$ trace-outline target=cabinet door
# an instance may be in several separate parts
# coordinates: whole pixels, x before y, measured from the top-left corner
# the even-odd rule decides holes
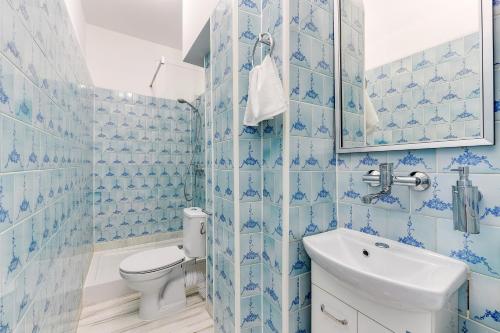
[[[323,290],[314,285],[312,287],[312,333],[357,333],[357,311],[344,303],[335,297],[327,293]]]
[[[395,333],[392,331],[387,329],[383,326],[374,321],[369,318],[358,312],[358,333]]]

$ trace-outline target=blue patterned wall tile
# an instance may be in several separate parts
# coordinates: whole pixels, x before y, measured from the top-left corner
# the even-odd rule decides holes
[[[498,196],[498,189],[496,185],[493,185],[496,183],[497,175],[475,174],[471,176],[472,181],[478,186],[480,190],[483,195],[483,199],[479,202],[480,216],[480,220],[482,224],[487,225],[496,226],[500,226],[500,210],[496,199]]]
[[[258,16],[254,15],[241,11],[239,13],[239,40],[244,43],[253,44],[257,38],[259,33],[260,27],[260,21]]]
[[[429,174],[431,181],[431,186],[428,190],[421,192],[411,192],[411,205],[414,213],[437,217],[450,218],[452,217],[452,199],[451,186],[455,184],[456,180],[455,176],[443,174]]]
[[[322,109],[314,107],[312,112],[313,116],[312,121],[312,136],[318,138],[333,139],[334,133],[333,125],[334,121],[333,120],[334,114],[330,108],[322,108]]]
[[[311,44],[312,55],[311,58],[312,65],[311,68],[318,72],[329,76],[333,76],[334,67],[333,62],[333,47],[328,44],[319,41],[315,39],[312,39]],[[355,77],[359,77],[359,75],[355,75]]]
[[[359,231],[372,235],[383,237],[387,236],[388,228],[387,219],[385,210],[377,208],[353,205],[353,229]]]
[[[263,286],[261,280],[261,271],[262,267],[259,263],[255,265],[245,265],[240,267],[241,273],[241,290],[240,292],[242,297],[246,297],[256,295],[258,295],[262,293]]]
[[[312,40],[309,36],[297,32],[291,31],[290,34],[290,63],[304,68],[311,69],[312,63]]]
[[[8,228],[13,224],[16,219],[15,217],[14,190],[14,175],[1,175],[0,178],[0,230],[4,230]]]
[[[269,267],[278,274],[282,274],[282,252],[281,250],[282,242],[266,235],[264,235],[263,250],[262,256],[264,265],[264,267]]]
[[[395,210],[407,212],[410,212],[410,201],[411,191],[409,188],[402,186],[393,187],[390,194],[385,194],[375,199],[372,203],[372,205],[379,208],[383,208],[391,210]],[[376,193],[380,191],[380,187],[370,187],[368,185],[365,191],[367,193]]]
[[[436,250],[436,219],[431,217],[422,216],[396,212],[387,213],[387,229],[388,237],[401,243],[434,251]]]
[[[290,104],[291,121],[290,119],[290,134],[293,136],[299,136],[310,137],[313,133],[313,117],[312,106],[308,104],[292,102]]]
[[[263,227],[262,226],[262,205],[258,204],[250,203],[240,203],[240,233],[251,233],[262,232]]]
[[[324,27],[322,23],[326,16],[326,12],[315,6],[306,2],[302,2],[300,8],[300,12],[301,22],[300,27],[301,31],[309,35],[318,39],[321,39],[324,33]]]
[[[333,202],[335,197],[336,181],[336,176],[334,172],[312,172],[311,175],[311,203]]]
[[[289,327],[292,332],[302,332],[311,333],[311,309],[312,308],[308,307],[294,312],[290,312],[289,323]]]
[[[311,193],[311,174],[302,172],[290,172],[290,203],[292,206],[301,205],[308,205],[311,201],[312,194]]]
[[[459,331],[465,333],[494,333],[499,331],[494,331],[494,330],[468,319],[462,318],[464,317],[459,317]]]
[[[281,310],[282,299],[281,292],[282,291],[281,286],[282,284],[280,275],[276,274],[273,270],[268,267],[264,265],[263,268],[263,284],[264,288],[263,293],[263,298]]]
[[[240,171],[240,187],[239,191],[240,195],[240,201],[245,202],[257,201],[262,200],[262,193],[261,189],[262,177],[260,173],[254,171],[250,172],[246,172]]]
[[[376,153],[355,153],[351,154],[351,164],[352,170],[357,171],[362,171],[377,170],[379,165],[387,162],[387,153],[380,153],[374,152]]]
[[[262,323],[262,310],[261,306],[262,298],[258,296],[251,297],[246,297],[241,299],[241,321],[240,328],[247,330],[253,327],[260,327]]]
[[[288,271],[289,276],[296,276],[310,271],[311,265],[311,261],[305,250],[305,249],[301,241],[296,241],[298,242],[293,242],[289,244],[289,254],[290,260],[289,264]]]
[[[324,101],[323,82],[323,76],[314,72],[304,69],[300,69],[300,94],[300,101],[309,103],[317,105],[323,105]]]
[[[399,151],[393,152],[388,152],[387,161],[389,163],[394,163],[394,170],[398,172],[411,172],[415,171],[430,172],[436,172],[436,150],[428,149],[430,150]]]
[[[500,170],[500,161],[495,160],[497,155],[496,146],[489,146],[485,147],[475,147],[455,148],[442,150],[438,150],[437,157],[438,164],[440,168],[440,172],[453,172],[450,170],[462,166],[469,166],[472,173],[498,173]]]
[[[274,238],[280,241],[283,236],[282,215],[282,211],[281,207],[273,205],[267,203],[263,203],[263,213],[264,227],[263,229],[264,233]]]
[[[500,280],[479,274],[473,273],[472,272],[470,284],[470,313],[471,319],[496,330],[500,330]]]
[[[268,333],[282,332],[282,319],[281,321],[282,315],[280,309],[276,307],[265,298],[264,297],[263,304],[263,316],[264,314],[263,332]]]
[[[473,271],[491,276],[496,278],[500,278],[500,262],[497,255],[499,249],[495,240],[498,237],[499,229],[495,227],[482,226],[482,232],[478,235],[471,235],[458,232],[453,230],[453,224],[451,220],[445,220],[441,219],[437,221],[437,252],[463,261],[469,265]]]
[[[367,185],[364,183],[362,181],[363,172],[338,172],[338,197],[341,202],[345,202],[356,203],[361,204],[361,197],[367,192]]]
[[[255,264],[260,263],[261,259],[262,244],[261,235],[259,234],[242,234],[240,237],[240,264],[243,265]]]
[[[240,170],[260,170],[262,167],[262,161],[261,144],[260,140],[240,140],[239,143],[240,158],[239,165]]]

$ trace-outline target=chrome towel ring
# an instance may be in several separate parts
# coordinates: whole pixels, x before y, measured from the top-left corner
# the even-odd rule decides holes
[[[275,44],[271,34],[268,32],[262,32],[264,33],[260,33],[254,45],[253,49],[251,62],[252,68],[254,67],[254,63],[255,53],[257,49],[257,47],[259,43],[267,45],[270,47],[270,51],[269,55],[272,56]]]

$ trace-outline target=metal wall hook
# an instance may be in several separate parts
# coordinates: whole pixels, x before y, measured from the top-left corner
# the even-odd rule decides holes
[[[253,49],[251,62],[252,68],[254,67],[255,57],[255,53],[257,49],[259,43],[270,46],[270,51],[269,55],[272,56],[275,44],[271,34],[268,32],[262,32],[264,33],[260,33],[254,45]]]

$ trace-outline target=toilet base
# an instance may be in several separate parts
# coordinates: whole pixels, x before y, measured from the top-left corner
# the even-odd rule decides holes
[[[141,290],[141,296],[139,312],[140,319],[148,321],[155,320],[168,315],[185,307],[186,305],[186,301],[183,265],[178,265],[170,270],[166,277],[158,280],[158,282],[163,281],[165,284],[158,289],[154,288],[150,288],[147,291]]]
[[[141,296],[139,312],[139,318],[144,321],[152,321],[157,320],[168,315],[183,309],[186,305],[185,299],[176,303],[166,304],[160,307],[157,306],[157,299],[156,294],[152,300],[142,294]]]

